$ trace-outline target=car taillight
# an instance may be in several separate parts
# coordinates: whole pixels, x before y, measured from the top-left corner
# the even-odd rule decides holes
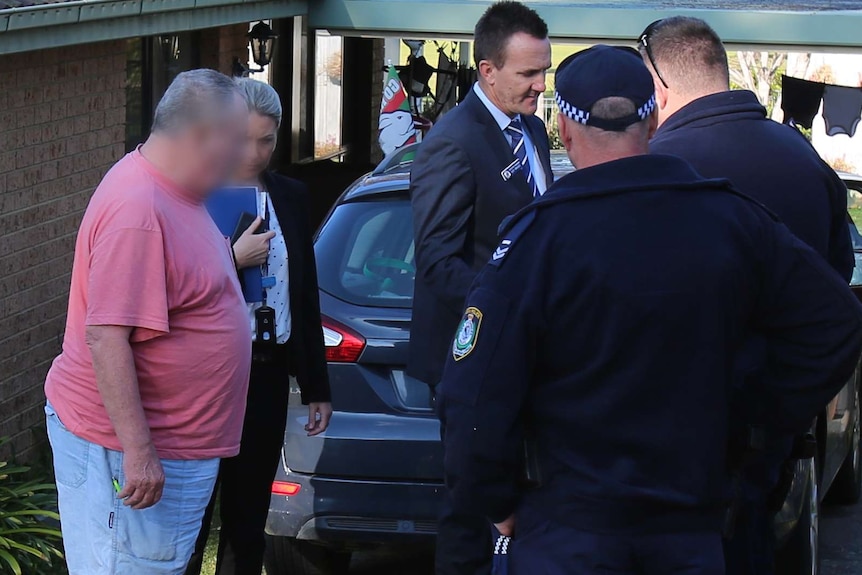
[[[294,483],[278,481],[274,481],[272,484],[271,494],[287,496],[292,496],[299,493],[301,489],[301,485]]]
[[[358,360],[365,346],[365,341],[363,337],[349,328],[338,322],[326,316],[322,316],[322,321],[326,358],[328,362],[345,363],[352,363]]]

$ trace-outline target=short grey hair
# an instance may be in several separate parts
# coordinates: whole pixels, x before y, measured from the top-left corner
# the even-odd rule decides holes
[[[281,126],[283,110],[279,95],[273,87],[263,82],[249,78],[236,78],[235,82],[241,93],[245,98],[249,106],[249,110],[264,116],[272,118],[276,123],[277,127]]]
[[[233,100],[240,94],[232,79],[212,69],[196,69],[180,73],[171,83],[157,105],[154,115],[152,127],[152,132],[167,132],[174,131],[200,120],[207,112],[212,113],[214,107],[217,111],[233,104]]]
[[[591,116],[605,120],[615,120],[636,114],[637,110],[635,103],[631,100],[627,98],[614,96],[604,98],[595,102],[590,111]],[[644,129],[649,125],[649,117],[644,119],[629,126],[623,130],[619,131],[599,130],[611,137],[620,136],[629,133]],[[595,132],[597,129],[591,130]]]
[[[636,106],[630,99],[622,97],[607,97],[597,101],[592,107],[590,113],[598,118],[608,120],[615,120],[636,114]]]

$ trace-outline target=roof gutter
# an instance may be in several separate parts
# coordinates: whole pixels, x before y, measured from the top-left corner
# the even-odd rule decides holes
[[[349,35],[450,38],[467,39],[471,37],[473,25],[491,1],[435,0],[76,0],[68,2],[0,10],[0,55],[107,40],[172,33],[264,19],[309,15],[309,26]],[[551,37],[556,41],[582,43],[602,41],[633,43],[647,23],[662,17],[681,14],[705,18],[731,46],[763,50],[779,49],[801,51],[862,52],[862,10],[830,11],[774,11],[727,9],[659,9],[643,7],[632,1],[631,6],[600,7],[582,0],[544,0],[531,4],[549,24]]]
[[[537,0],[530,4],[549,25],[549,35],[555,41],[585,44],[601,41],[633,45],[646,26],[654,20],[675,15],[695,16],[707,20],[728,44],[762,50],[776,49],[802,51],[856,52],[862,50],[862,10],[791,11],[785,10],[658,8],[659,2],[599,2],[584,0]],[[309,27],[330,29],[335,32],[352,35],[444,38],[465,39],[472,37],[474,24],[488,6],[489,1],[438,0],[314,0],[309,16]]]
[[[0,11],[0,54],[9,54],[102,41],[170,33],[221,26],[263,19],[282,18],[306,14],[308,10],[307,0],[78,0],[69,2],[8,9]]]

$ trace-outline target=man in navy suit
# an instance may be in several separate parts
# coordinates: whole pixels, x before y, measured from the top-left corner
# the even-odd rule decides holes
[[[479,79],[463,102],[439,121],[422,143],[412,168],[411,191],[415,233],[416,280],[408,374],[434,387],[438,384],[463,308],[464,299],[477,273],[491,257],[498,244],[498,228],[503,220],[542,195],[553,181],[547,134],[543,122],[535,116],[540,95],[546,90],[545,75],[551,64],[551,48],[546,24],[533,10],[517,2],[506,1],[491,5],[475,26],[474,53]],[[447,499],[439,522],[436,567],[438,575],[489,574],[491,567],[491,530],[486,518],[460,511]]]

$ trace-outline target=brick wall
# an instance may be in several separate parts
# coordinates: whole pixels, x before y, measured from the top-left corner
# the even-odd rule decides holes
[[[3,456],[11,452],[21,460],[33,459],[43,440],[43,381],[50,363],[60,350],[76,230],[91,193],[106,170],[124,153],[125,107],[125,42],[107,42],[0,57],[0,437],[12,437]]]
[[[214,69],[226,74],[231,75],[234,59],[238,57],[245,63],[248,59],[248,23],[234,25],[202,30],[200,41],[201,66]]]

